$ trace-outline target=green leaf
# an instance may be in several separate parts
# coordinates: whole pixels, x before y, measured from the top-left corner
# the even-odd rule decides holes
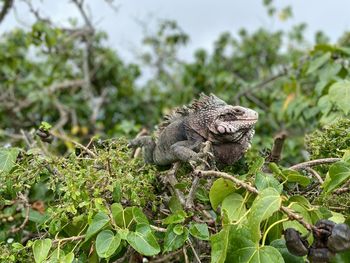
[[[286,169],[281,172],[287,177],[287,181],[293,183],[297,183],[301,185],[302,187],[306,187],[307,186],[311,183],[311,179],[303,175],[302,175],[298,172],[294,170]]]
[[[222,178],[218,178],[213,184],[210,190],[209,194],[209,198],[212,206],[214,210],[216,210],[218,206],[225,198],[227,196],[236,190],[236,189],[233,182],[229,180],[226,180]]]
[[[254,159],[254,163],[250,165],[249,169],[248,174],[253,175],[254,175],[258,172],[260,171],[263,166],[265,162],[265,159],[263,157],[259,156]]]
[[[306,208],[302,205],[298,203],[291,203],[289,206],[294,212],[302,216],[305,221],[311,224],[312,222],[310,214],[307,208]],[[283,227],[284,229],[289,228],[293,228],[295,229],[304,235],[306,235],[308,232],[306,228],[298,222],[294,220],[295,221],[289,221],[283,222]],[[311,240],[310,238],[309,242]]]
[[[246,208],[243,197],[239,194],[235,193],[233,193],[229,195],[223,200],[221,210],[227,212],[228,219],[232,222],[239,220],[246,212]]]
[[[96,242],[96,249],[97,253],[100,258],[108,258],[112,256],[119,246],[121,242],[121,238],[119,234],[117,232],[115,236],[114,233],[110,230],[105,230],[101,232],[97,235]]]
[[[163,220],[163,224],[176,224],[184,222],[187,216],[185,212],[182,210],[178,211],[178,212],[167,217]]]
[[[281,193],[283,189],[283,185],[281,185],[279,181],[274,177],[270,174],[266,174],[261,172],[258,172],[255,177],[255,185],[259,192],[269,187],[271,187],[275,189],[280,193]]]
[[[303,258],[298,256],[292,255],[288,250],[286,246],[285,241],[284,239],[275,239],[277,240],[273,240],[270,245],[273,247],[275,247],[281,254],[283,258],[285,263],[303,263],[305,262]]]
[[[236,258],[238,260],[234,262],[241,263],[272,263],[270,262],[277,263],[284,263],[283,257],[282,256],[276,248],[270,246],[266,246],[262,247],[250,246],[252,247],[245,247],[236,251],[232,254],[232,258]]]
[[[276,189],[272,188],[266,188],[265,190],[261,191],[257,197],[254,201],[250,209],[250,212],[248,216],[249,227],[251,231],[253,240],[257,243],[260,239],[260,223],[264,220],[268,218],[275,212],[280,209],[282,199],[280,195]]]
[[[209,232],[208,227],[206,224],[202,223],[191,223],[189,227],[189,231],[192,236],[197,238],[201,240],[209,240]]]
[[[350,81],[345,80],[343,81],[339,81],[333,84],[329,89],[329,97],[331,101],[332,102],[346,114],[350,113]]]
[[[50,239],[46,239],[42,240],[36,240],[33,245],[33,250],[34,258],[36,263],[40,263],[44,261],[47,257],[50,249],[51,249],[52,245],[52,240]]]
[[[322,186],[325,194],[331,192],[339,186],[350,178],[350,163],[342,161],[336,163],[331,166],[328,172],[328,176]]]
[[[60,262],[68,263],[72,263],[74,259],[74,254],[75,253],[72,252],[68,253],[68,254],[64,256]]]
[[[155,237],[152,232],[151,227],[150,229],[149,225],[143,224],[139,224],[136,228],[135,232],[130,231],[128,234],[127,239],[128,243],[138,252],[143,255],[149,256],[153,256],[158,254],[160,251],[160,247]]]
[[[120,202],[122,197],[122,190],[120,185],[118,181],[114,187],[112,194],[113,201],[116,202]]]
[[[19,153],[19,149],[17,148],[1,148],[0,151],[0,173],[3,172],[9,172],[14,166],[16,162],[17,157]]]
[[[211,262],[214,263],[223,263],[225,262],[228,244],[228,239],[229,229],[228,227],[224,227],[221,231],[216,234],[215,234],[210,237],[211,251]]]
[[[133,219],[133,207],[128,207],[124,209],[120,203],[115,203],[111,205],[111,209],[114,220],[116,224],[120,227],[124,228],[128,228],[130,225]]]
[[[149,224],[149,222],[146,216],[139,207],[133,207],[132,210],[133,217],[137,224]]]
[[[85,240],[87,240],[90,238],[100,230],[104,227],[106,226],[110,219],[109,219],[108,215],[102,212],[100,212],[96,214],[88,228],[86,233],[86,237]]]
[[[315,59],[310,63],[308,69],[306,73],[307,75],[312,73],[318,69],[322,66],[330,59],[332,53],[328,52],[322,55],[322,56]]]
[[[178,211],[182,210],[182,206],[179,200],[176,196],[172,196],[169,201],[168,205],[171,212],[174,213],[178,212]]]
[[[181,235],[177,235],[174,231],[174,229],[176,226],[172,224],[167,227],[167,232],[165,233],[164,244],[164,252],[169,252],[175,250],[179,248],[184,244],[188,237],[188,233],[189,233],[188,229],[186,228],[183,229],[183,233]]]

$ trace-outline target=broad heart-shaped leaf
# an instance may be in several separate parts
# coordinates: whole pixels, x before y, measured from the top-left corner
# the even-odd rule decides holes
[[[133,207],[128,207],[124,209],[120,203],[115,203],[111,205],[111,209],[114,220],[116,224],[120,227],[124,228],[128,228],[132,222],[133,220]]]
[[[117,232],[115,236],[111,230],[105,230],[101,232],[97,235],[96,242],[96,249],[97,253],[100,258],[108,258],[113,255],[113,254],[117,249],[120,245],[121,239],[120,235]]]
[[[329,89],[329,97],[332,102],[346,114],[350,113],[350,81],[344,81],[339,81],[333,84]]]
[[[267,188],[261,191],[257,197],[254,201],[250,209],[250,212],[248,216],[249,227],[251,231],[253,240],[257,243],[260,239],[260,223],[264,220],[268,218],[281,207],[281,197],[279,193],[276,189],[272,188]]]
[[[334,190],[335,189],[350,178],[350,163],[348,162],[341,161],[336,163],[331,166],[328,172],[328,175],[323,185],[324,193],[326,194]]]
[[[108,223],[110,219],[109,219],[108,215],[102,212],[100,212],[96,214],[93,219],[87,230],[85,240],[87,240],[90,238],[100,230]]]
[[[288,250],[284,239],[275,239],[277,240],[273,240],[270,245],[273,247],[274,247],[279,251],[283,258],[285,263],[303,263],[305,262],[303,258],[298,256],[292,255]]]
[[[310,74],[318,69],[323,65],[330,59],[332,53],[328,52],[322,55],[322,56],[315,59],[310,63],[307,71],[306,74]]]
[[[19,153],[19,149],[17,148],[0,148],[0,173],[4,172],[8,172],[14,167],[17,157]]]
[[[137,224],[135,232],[130,231],[127,236],[127,240],[130,245],[138,252],[143,255],[150,256],[157,255],[160,251],[160,247],[149,225],[147,224]]]
[[[201,240],[209,240],[209,234],[208,227],[206,224],[202,223],[191,223],[189,227],[189,231],[191,235]]]
[[[247,226],[231,226],[228,239],[228,245],[226,258],[226,262],[245,263],[249,262],[250,263],[280,263],[284,262],[282,257],[280,253],[275,248],[267,246],[259,247],[259,244],[255,242],[251,239],[250,230]]]
[[[216,234],[211,236],[210,238],[211,248],[211,262],[214,263],[224,263],[226,258],[228,244],[229,228],[230,227],[224,226],[222,230]]]
[[[36,263],[40,263],[44,261],[47,257],[52,245],[52,240],[50,239],[46,239],[42,240],[36,240],[33,244],[33,250],[34,258]]]
[[[234,253],[229,256],[235,261],[231,261],[229,260],[226,262],[244,263],[248,263],[246,262],[253,263],[284,263],[283,257],[282,256],[279,251],[275,248],[270,246],[258,247],[254,245],[252,246],[243,248],[238,250]]]
[[[167,232],[165,233],[164,244],[164,252],[167,252],[175,250],[179,248],[184,244],[188,237],[188,229],[186,228],[183,229],[183,233],[181,235],[177,235],[174,231],[174,228],[177,226],[172,224],[167,227]]]
[[[290,182],[297,183],[303,187],[304,187],[308,186],[311,182],[310,178],[307,177],[294,170],[286,169],[285,169],[281,172],[287,177],[287,181]]]
[[[225,198],[227,196],[236,190],[236,189],[233,182],[222,178],[218,178],[213,184],[210,190],[209,194],[209,198],[212,206],[214,210],[216,210],[218,206]]]
[[[261,191],[269,187],[275,188],[279,193],[281,193],[283,189],[283,185],[274,177],[270,174],[266,174],[262,172],[257,172],[255,178],[255,186],[257,187],[258,191]]]
[[[232,222],[239,220],[246,212],[246,208],[243,197],[240,194],[236,193],[232,193],[229,195],[223,200],[221,209],[222,211],[226,211],[229,221]]]

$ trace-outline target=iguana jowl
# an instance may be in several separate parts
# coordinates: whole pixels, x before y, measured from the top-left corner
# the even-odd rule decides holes
[[[254,134],[254,126],[258,119],[258,113],[253,110],[239,106],[232,106],[212,94],[209,96],[201,94],[200,98],[194,101],[188,106],[184,106],[175,110],[172,114],[166,116],[164,121],[159,126],[155,140],[150,136],[142,136],[130,141],[130,147],[143,147],[143,155],[146,162],[161,165],[167,165],[179,161],[197,161],[201,159],[200,147],[203,142],[208,141],[212,143],[213,154],[217,162],[225,164],[231,164],[239,160],[250,146],[250,142]]]

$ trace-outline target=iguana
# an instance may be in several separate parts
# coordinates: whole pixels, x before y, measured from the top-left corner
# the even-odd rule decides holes
[[[200,152],[201,144],[206,141],[212,142],[212,153],[217,162],[225,164],[231,164],[239,160],[250,146],[250,142],[254,134],[254,126],[258,119],[258,113],[254,110],[238,106],[229,105],[225,102],[217,97],[213,94],[207,95],[201,94],[199,99],[194,101],[188,106],[184,106],[176,109],[169,115],[165,116],[163,121],[159,126],[154,139],[152,136],[140,136],[130,141],[129,147],[143,147],[143,155],[145,162],[160,165],[167,165],[179,161],[199,161],[202,157]]]

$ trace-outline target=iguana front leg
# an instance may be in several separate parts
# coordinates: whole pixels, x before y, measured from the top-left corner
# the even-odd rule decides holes
[[[143,157],[146,163],[154,163],[153,156],[154,151],[156,144],[151,136],[141,136],[134,139],[129,142],[128,147],[133,148],[142,147],[143,155]]]
[[[184,162],[188,162],[194,167],[196,166],[195,163],[199,162],[203,163],[209,167],[209,165],[207,161],[202,158],[208,154],[201,152],[197,152],[193,150],[199,150],[200,146],[202,143],[202,141],[198,141],[186,140],[185,141],[181,141],[174,144],[170,147],[170,149],[173,155],[179,160]]]

